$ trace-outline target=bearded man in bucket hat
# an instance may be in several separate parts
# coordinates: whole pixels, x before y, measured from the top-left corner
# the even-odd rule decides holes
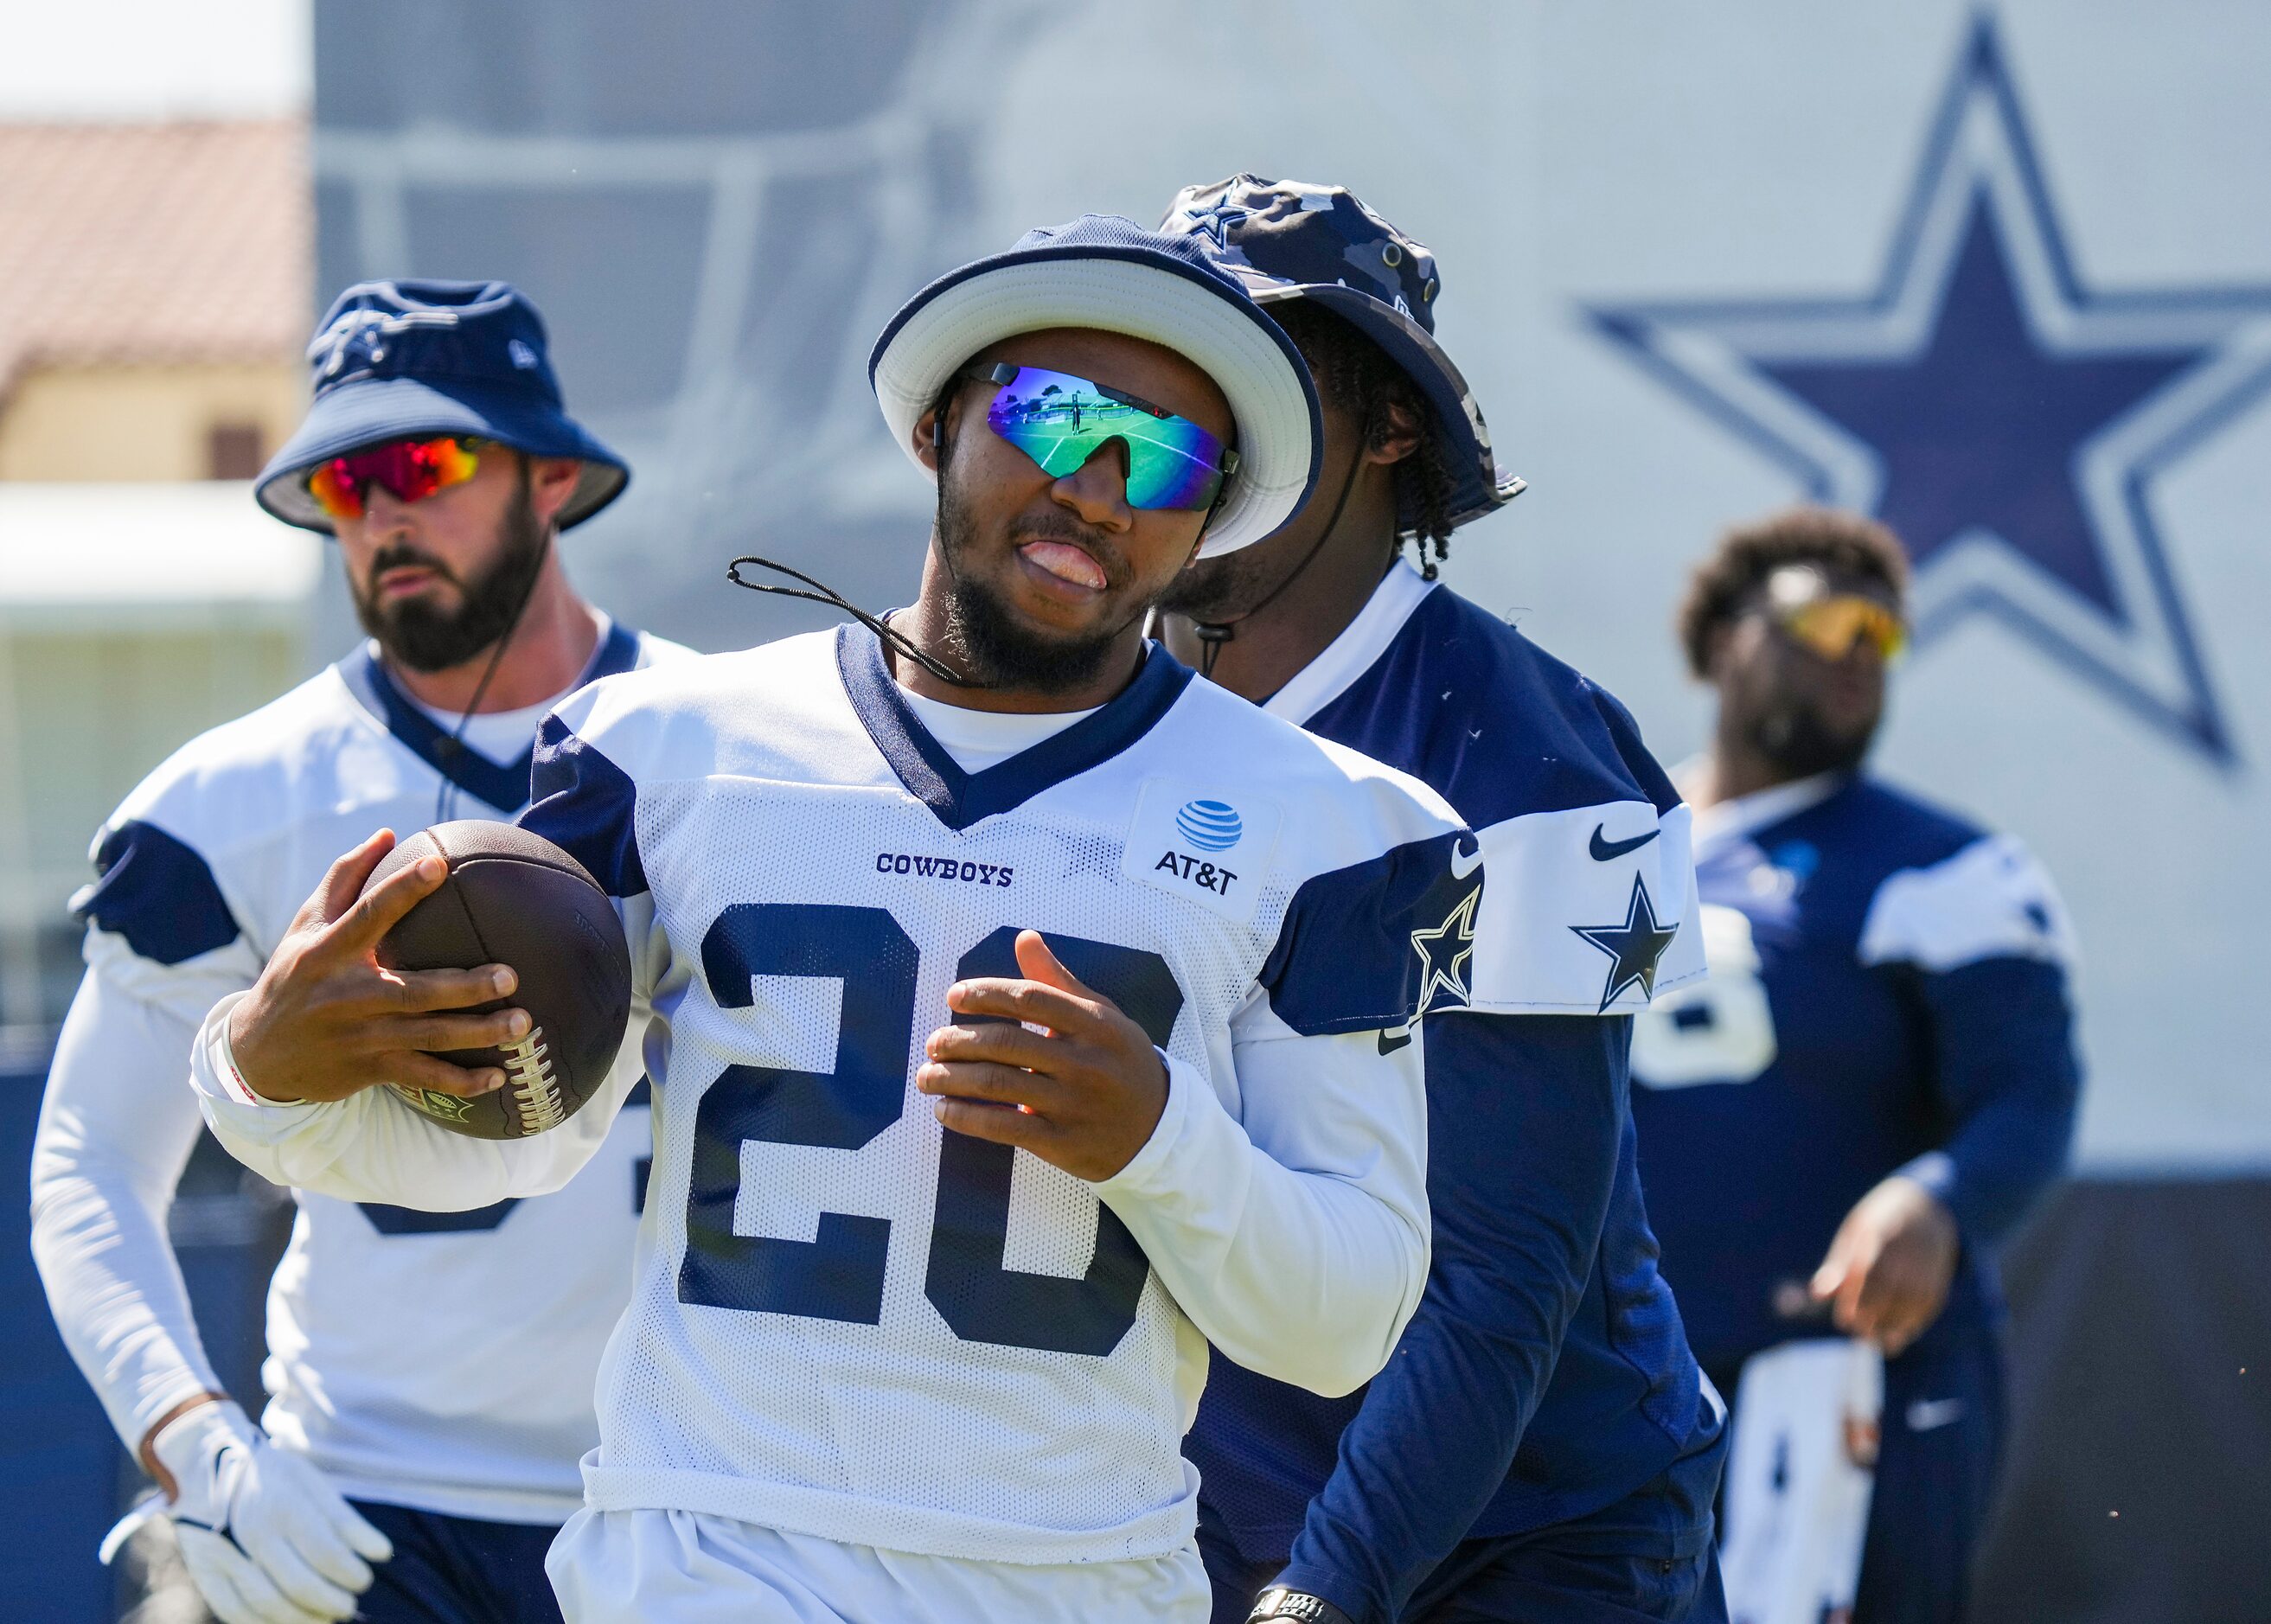
[[[401,280],[352,287],[337,300],[309,346],[314,404],[256,487],[261,504],[281,519],[333,536],[369,643],[272,704],[191,741],[134,790],[94,840],[95,881],[78,897],[89,966],[61,1035],[34,1152],[34,1248],[60,1330],[123,1438],[159,1486],[127,1548],[145,1570],[175,1568],[227,1624],[558,1618],[542,1556],[581,1496],[577,1462],[598,1434],[589,1396],[604,1342],[627,1295],[645,1112],[629,1113],[570,1186],[534,1202],[443,1215],[346,1202],[298,1188],[292,1241],[268,1298],[268,1406],[258,1427],[222,1387],[203,1350],[167,1235],[167,1213],[201,1121],[183,1080],[196,1026],[218,996],[249,987],[340,846],[471,812],[505,817],[525,803],[537,720],[582,682],[683,652],[609,621],[570,586],[552,541],[622,491],[624,463],[566,414],[538,311],[508,284]]]
[[[1318,406],[1307,367],[1280,329],[1190,242],[1093,215],[955,271],[914,295],[876,344],[869,373],[890,428],[939,494],[914,605],[887,617],[597,684],[546,722],[527,827],[566,846],[616,896],[630,938],[658,1097],[656,1165],[633,1299],[603,1374],[585,1509],[562,1531],[549,1568],[572,1620],[1203,1620],[1210,1594],[1194,1538],[1195,1477],[1179,1448],[1214,1346],[1299,1389],[1347,1393],[1376,1372],[1418,1298],[1426,1269],[1419,1017],[1457,1002],[1482,855],[1442,801],[1413,780],[1302,733],[1211,686],[1143,636],[1144,616],[1194,558],[1227,555],[1277,529],[1315,479]],[[195,1076],[215,1131],[249,1166],[352,1196],[424,1207],[487,1203],[541,1188],[573,1163],[540,1138],[479,1146],[406,1115],[288,1012],[305,951],[272,961],[264,992],[215,1009]],[[374,928],[431,888],[415,875],[374,891]],[[305,942],[337,930],[311,908]]]
[[[1717,1620],[1724,1616],[1711,1549],[1711,1503],[1725,1448],[1719,1404],[1701,1381],[1657,1262],[1636,1173],[1627,1065],[1633,1010],[1701,972],[1686,811],[1616,699],[1433,577],[1454,531],[1507,503],[1523,483],[1498,470],[1479,406],[1433,331],[1443,285],[1433,257],[1342,188],[1240,176],[1180,193],[1162,227],[1200,245],[1287,327],[1314,370],[1323,398],[1324,464],[1316,494],[1275,537],[1178,578],[1161,623],[1165,644],[1271,713],[1424,778],[1478,830],[1493,875],[1477,924],[1466,1008],[1431,1022],[1426,1049],[1435,1254],[1428,1292],[1387,1371],[1359,1397],[1302,1394],[1230,1357],[1217,1365],[1188,1448],[1202,1471],[1201,1542],[1217,1587],[1216,1624],[1256,1620]]]

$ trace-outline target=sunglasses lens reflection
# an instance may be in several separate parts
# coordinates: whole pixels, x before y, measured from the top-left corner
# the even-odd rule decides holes
[[[1195,422],[1143,406],[1087,379],[1034,368],[1020,368],[1002,385],[988,408],[987,422],[996,434],[1027,454],[1045,472],[1060,478],[1081,468],[1100,446],[1117,439],[1127,448],[1127,502],[1136,509],[1204,510],[1214,505],[1229,461],[1223,444]]]
[[[1781,624],[1798,642],[1823,659],[1835,662],[1848,657],[1857,644],[1865,641],[1883,660],[1892,660],[1905,647],[1906,629],[1896,615],[1881,604],[1858,596],[1840,595],[1819,599],[1793,609],[1781,618]]]
[[[452,436],[398,441],[368,448],[320,464],[307,475],[307,488],[324,512],[333,520],[361,517],[366,493],[372,484],[382,485],[405,503],[417,501],[471,479],[479,467],[477,443]]]

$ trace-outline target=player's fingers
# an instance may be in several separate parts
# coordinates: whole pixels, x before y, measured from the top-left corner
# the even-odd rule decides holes
[[[407,1051],[385,1056],[379,1067],[381,1081],[404,1087],[464,1098],[476,1097],[502,1088],[506,1077],[503,1069],[495,1067],[462,1068],[432,1054]]]
[[[225,1578],[209,1573],[197,1581],[200,1593],[214,1617],[225,1624],[311,1624],[311,1616],[287,1602],[249,1561],[242,1574],[233,1574]]]
[[[994,1021],[974,1025],[948,1025],[934,1030],[925,1042],[926,1057],[941,1062],[984,1062],[1029,1068],[1054,1067],[1061,1058],[1055,1052],[1068,1047],[1064,1040],[1038,1034],[1019,1024]]]
[[[958,1099],[941,1099],[934,1101],[934,1113],[940,1122],[949,1130],[974,1137],[1038,1152],[1057,1136],[1044,1117],[1021,1112],[1009,1106]]]
[[[1816,1300],[1830,1300],[1852,1283],[1855,1273],[1867,1266],[1868,1240],[1852,1214],[1849,1214],[1834,1235],[1824,1258],[1808,1286]]]
[[[1063,1087],[1053,1079],[1023,1069],[985,1062],[927,1062],[917,1069],[916,1080],[919,1091],[936,1097],[959,1099],[1012,1106],[1025,1106],[1046,1115],[1062,1101]]]
[[[1816,1302],[1826,1302],[1835,1298],[1844,1283],[1849,1271],[1848,1246],[1842,1232],[1808,1283],[1808,1292]]]
[[[956,983],[947,992],[949,1009],[958,1014],[988,1016],[1047,1027],[1050,1031],[1086,1034],[1097,1029],[1104,1016],[1094,1001],[1033,980],[1000,978],[978,978]]]
[[[333,860],[294,917],[287,934],[318,929],[345,912],[351,905],[367,875],[393,842],[392,831],[382,829]]]
[[[177,1524],[175,1531],[177,1546],[196,1591],[209,1612],[223,1624],[268,1624],[243,1596],[237,1582],[240,1572],[252,1570],[252,1563],[224,1538],[201,1528]]]
[[[363,1576],[362,1585],[348,1589],[320,1573],[292,1542],[272,1541],[261,1555],[262,1565],[285,1600],[313,1617],[329,1620],[350,1618],[356,1610],[356,1591],[369,1583],[369,1569],[347,1553]]]
[[[1021,971],[1030,980],[1061,990],[1081,999],[1098,1003],[1110,1002],[1082,982],[1055,955],[1040,932],[1028,929],[1020,932],[1015,941],[1015,954]]]
[[[330,1624],[339,1615],[314,1613],[293,1602],[284,1595],[263,1567],[248,1557],[231,1551],[231,1558],[195,1576],[212,1611],[227,1624]]]
[[[1833,1318],[1839,1327],[1852,1334],[1865,1337],[1873,1334],[1876,1304],[1866,1297],[1867,1287],[1873,1270],[1871,1262],[1858,1260],[1850,1264],[1833,1300]]]
[[[460,1009],[511,994],[517,987],[517,973],[503,965],[489,965],[465,970],[392,971],[385,972],[386,1000],[391,1008],[406,1014]]]
[[[289,1532],[297,1555],[328,1584],[353,1598],[369,1588],[376,1576],[369,1564],[348,1539],[348,1523],[358,1524],[366,1534],[384,1539],[343,1502],[327,1493],[323,1498],[334,1500],[329,1508],[315,1502],[302,1502]],[[299,1594],[287,1584],[288,1593]]]
[[[352,1550],[369,1562],[383,1562],[392,1559],[393,1547],[388,1536],[342,1501],[331,1512],[331,1525],[333,1531]],[[369,1580],[366,1579],[364,1585],[354,1588],[367,1588]]]
[[[1896,1353],[1918,1334],[1932,1316],[1933,1293],[1921,1264],[1894,1251],[1888,1251],[1880,1260],[1864,1297],[1864,1312],[1872,1319],[1873,1333],[1889,1353]]]
[[[334,860],[326,872],[320,889],[324,900],[323,918],[327,922],[342,916],[360,895],[371,875],[397,842],[392,830],[382,828]]]
[[[381,1047],[440,1053],[503,1047],[526,1037],[533,1022],[525,1010],[511,1008],[477,1014],[433,1014],[391,1017],[376,1032]]]
[[[1811,1288],[1817,1299],[1829,1302],[1832,1322],[1841,1330],[1854,1334],[1860,1292],[1868,1272],[1869,1262],[1863,1255],[1865,1248],[1860,1238],[1850,1228],[1841,1227],[1821,1267],[1816,1272]]]
[[[335,950],[358,955],[373,950],[391,928],[444,882],[448,864],[439,856],[429,856],[408,866],[366,890],[326,933],[326,943]]]

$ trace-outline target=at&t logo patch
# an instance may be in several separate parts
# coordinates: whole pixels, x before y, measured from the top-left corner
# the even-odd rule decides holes
[[[1237,806],[1192,783],[1150,778],[1143,785],[1127,838],[1121,868],[1127,875],[1240,922],[1251,919],[1273,850],[1281,816],[1274,803],[1242,797]]]

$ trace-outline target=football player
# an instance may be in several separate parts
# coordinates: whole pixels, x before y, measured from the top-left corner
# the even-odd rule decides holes
[[[1625,1063],[1633,1010],[1697,974],[1686,813],[1619,703],[1510,627],[1433,579],[1454,528],[1496,510],[1522,488],[1497,468],[1478,408],[1433,332],[1441,289],[1435,259],[1342,188],[1239,177],[1181,193],[1165,225],[1204,243],[1296,338],[1323,395],[1326,453],[1317,495],[1274,538],[1183,575],[1167,597],[1166,645],[1274,714],[1413,773],[1441,792],[1479,833],[1491,873],[1470,957],[1442,961],[1470,993],[1470,1010],[1433,1019],[1426,1048],[1435,1260],[1426,1295],[1389,1367],[1362,1396],[1321,1399],[1225,1360],[1211,1378],[1188,1449],[1202,1471],[1201,1539],[1217,1588],[1217,1624],[1257,1620],[1705,1620],[1722,1616],[1711,1562],[1710,1510],[1724,1443],[1657,1263],[1635,1168]]]
[[[98,878],[78,896],[88,968],[59,1039],[32,1166],[34,1253],[63,1339],[160,1493],[194,1585],[227,1624],[557,1618],[540,1562],[555,1530],[581,1501],[576,1461],[597,1435],[589,1392],[605,1338],[628,1295],[645,1129],[627,1117],[580,1177],[556,1194],[444,1215],[295,1191],[297,1218],[269,1298],[264,1425],[218,1387],[168,1240],[168,1208],[201,1123],[182,1082],[197,1024],[219,995],[249,987],[337,849],[383,825],[418,828],[451,816],[507,816],[525,801],[537,721],[584,682],[644,665],[669,647],[609,621],[571,587],[552,542],[622,491],[626,466],[564,413],[538,311],[507,284],[402,281],[353,287],[336,302],[311,344],[314,405],[256,486],[261,505],[284,521],[333,534],[369,644],[272,704],[191,741],[131,793],[93,843]]]
[[[570,849],[620,898],[651,1023],[658,1158],[632,1303],[605,1364],[586,1501],[550,1562],[569,1618],[593,1620],[1203,1620],[1209,1584],[1193,1541],[1196,1478],[1179,1452],[1213,1344],[1255,1369],[1308,1389],[1346,1393],[1376,1372],[1421,1294],[1427,1254],[1420,1015],[1463,997],[1457,969],[1480,897],[1481,850],[1426,786],[1246,705],[1144,640],[1146,613],[1188,562],[1256,542],[1301,505],[1319,464],[1315,391],[1292,341],[1191,241],[1093,215],[954,272],[914,294],[878,340],[869,372],[890,430],[938,487],[936,518],[914,606],[881,620],[595,685],[545,723],[528,827]],[[416,1053],[510,1033],[517,1011],[406,1024],[382,1016],[370,944],[438,876],[413,866],[354,900],[383,841],[346,856],[259,985],[207,1019],[196,1084],[223,1141],[258,1169],[365,1198],[476,1205],[566,1177],[579,1151],[568,1130],[492,1145],[438,1132],[372,1077],[465,1091],[500,1081]],[[488,997],[487,974],[404,978],[432,1001]]]
[[[1698,820],[1698,866],[1710,978],[1643,1017],[1634,1054],[1644,1181],[1698,1354],[1730,1395],[1747,1360],[1794,1340],[1846,1333],[1882,1349],[1882,1402],[1873,1494],[1849,1500],[1865,1526],[1842,1538],[1808,1508],[1773,1504],[1797,1493],[1796,1453],[1838,1427],[1837,1389],[1809,1430],[1770,1385],[1759,1397],[1791,1430],[1754,1476],[1744,1469],[1754,1382],[1741,1389],[1728,1501],[1730,1593],[1751,1587],[1753,1533],[1813,1524],[1821,1538],[1767,1553],[1755,1583],[1846,1550],[1844,1582],[1803,1601],[1809,1618],[1852,1597],[1851,1553],[1860,1553],[1856,1619],[1865,1624],[1940,1624],[1963,1616],[1967,1562],[1987,1504],[2002,1415],[1994,1249],[2065,1161],[2079,1090],[2070,1005],[2071,930],[2049,877],[2022,845],[1932,806],[1863,771],[1884,704],[1887,667],[1904,640],[1905,558],[1888,529],[1851,513],[1802,508],[1732,532],[1695,572],[1679,621],[1690,667],[1717,693],[1710,751],[1682,776]]]

